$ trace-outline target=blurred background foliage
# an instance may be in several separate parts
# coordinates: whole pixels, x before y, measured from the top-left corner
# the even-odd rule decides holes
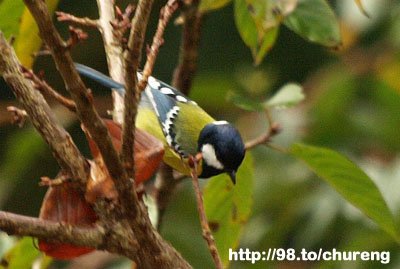
[[[333,6],[340,25],[343,46],[337,51],[304,40],[284,26],[279,29],[277,40],[260,65],[255,66],[251,52],[241,38],[235,25],[233,4],[206,14],[203,26],[198,71],[190,96],[215,117],[233,121],[247,141],[265,131],[267,123],[264,113],[245,111],[235,106],[229,97],[234,92],[243,92],[255,99],[265,99],[287,82],[296,82],[303,85],[306,98],[298,107],[282,110],[273,110],[273,118],[282,125],[282,133],[275,137],[273,143],[288,148],[293,142],[304,141],[310,144],[332,148],[348,156],[364,170],[376,182],[394,216],[400,216],[400,138],[400,2],[395,0],[362,0],[370,19],[363,15],[352,0],[328,1]],[[253,210],[240,242],[240,247],[263,251],[269,248],[323,249],[392,251],[390,265],[383,265],[379,262],[286,262],[266,263],[232,262],[232,268],[400,268],[400,251],[397,243],[357,209],[344,200],[338,193],[308,170],[304,164],[285,154],[261,146],[252,150],[255,169]],[[17,105],[11,92],[2,84],[0,94],[0,209],[37,217],[45,189],[37,186],[41,176],[55,176],[59,169],[47,146],[28,123],[22,129],[10,124],[6,106]],[[184,256],[196,268],[212,268],[212,263],[201,234],[191,183],[186,181],[178,187],[167,211],[161,232]],[[170,24],[165,35],[165,43],[160,52],[153,75],[168,82],[177,63],[180,40],[180,27]],[[89,39],[73,49],[74,59],[106,73],[106,63],[100,35],[94,29],[87,29]],[[66,126],[81,149],[89,156],[84,136],[74,116],[54,104],[56,117]],[[78,16],[98,17],[95,1],[61,1],[57,9]],[[62,83],[49,56],[42,56],[35,61],[34,70],[43,70],[48,82],[65,94]],[[111,107],[109,91],[87,80],[96,97],[96,104],[104,116]],[[156,1],[148,33],[149,44],[156,26],[161,1]],[[0,256],[13,244],[12,239],[0,233]],[[129,268],[130,264],[123,260],[113,260],[106,268]],[[68,25],[56,22],[63,36],[68,37]],[[53,263],[54,268],[73,268],[74,263]],[[122,7],[128,1],[117,1]]]

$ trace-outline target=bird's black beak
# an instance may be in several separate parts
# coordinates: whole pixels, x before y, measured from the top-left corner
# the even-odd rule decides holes
[[[234,185],[236,184],[236,171],[234,170],[230,171],[228,173],[229,177],[230,175],[231,180]]]

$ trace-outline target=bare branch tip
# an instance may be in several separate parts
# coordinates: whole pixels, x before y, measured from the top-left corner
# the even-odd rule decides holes
[[[70,37],[68,41],[67,42],[67,47],[70,48],[77,45],[80,42],[87,39],[88,38],[88,34],[81,29],[80,28],[76,28],[72,26],[69,26]]]
[[[24,124],[27,118],[29,117],[26,111],[13,106],[9,106],[8,105],[7,110],[11,115],[12,116],[11,121],[12,124],[17,124],[19,128],[23,127]]]

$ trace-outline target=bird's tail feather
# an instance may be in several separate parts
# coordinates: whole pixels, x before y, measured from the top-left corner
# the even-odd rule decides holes
[[[76,63],[74,63],[75,66],[77,70],[80,74],[93,80],[106,87],[112,88],[116,90],[122,95],[124,95],[125,91],[124,86],[123,84],[119,83],[107,76],[103,74],[96,70],[82,64]]]

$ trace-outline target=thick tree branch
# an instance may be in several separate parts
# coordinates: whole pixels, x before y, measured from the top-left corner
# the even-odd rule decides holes
[[[144,219],[138,219],[139,225],[135,222],[127,223],[127,226],[131,226],[136,236],[136,240],[140,243],[140,254],[130,253],[126,253],[126,256],[131,257],[137,264],[139,268],[191,268],[189,264],[180,256],[180,254],[161,238],[159,234],[154,231],[147,217]],[[136,71],[127,71],[123,69],[124,63],[124,58],[122,58],[122,44],[117,40],[115,40],[114,30],[111,26],[111,22],[115,21],[115,14],[112,0],[97,0],[100,15],[99,22],[99,28],[103,38],[109,68],[110,76],[117,81],[125,82],[124,73],[132,75],[127,80],[132,79],[136,79]],[[121,123],[122,121],[122,113],[124,105],[120,96],[114,93],[114,119]],[[135,60],[139,65],[140,50],[134,47],[133,54],[131,49],[126,53],[125,57],[139,57]],[[130,42],[134,41],[132,35],[136,32],[132,29]],[[136,13],[136,19],[145,15]],[[138,7],[136,12],[143,12],[142,9]],[[125,64],[127,66],[131,64],[128,60]],[[140,207],[144,211],[144,207],[141,203]],[[132,90],[136,91],[136,87],[132,87]],[[132,66],[126,68],[132,68]]]
[[[53,242],[60,242],[73,244],[79,246],[86,246],[95,248],[99,248],[103,244],[103,240],[105,240],[105,235],[104,230],[100,227],[87,228],[69,225],[51,221],[43,220],[36,218],[0,211],[0,229],[9,234],[32,236],[41,239]]]
[[[98,146],[106,165],[115,184],[117,190],[120,195],[120,199],[126,209],[130,209],[131,205],[138,201],[135,195],[123,195],[132,190],[130,182],[120,161],[117,153],[113,146],[110,136],[106,127],[96,111],[93,105],[92,95],[86,88],[76,70],[73,63],[71,56],[65,43],[61,38],[54,26],[44,1],[24,0],[25,3],[35,19],[38,25],[41,37],[48,47],[51,52],[57,67],[72,98],[76,104],[78,117],[85,126],[91,136]]]
[[[175,68],[172,82],[172,86],[187,94],[189,93],[195,73],[197,69],[198,51],[200,40],[202,16],[198,11],[199,0],[195,0],[187,6],[183,13],[184,23],[181,43],[180,48],[179,62],[177,67]],[[162,218],[166,207],[171,195],[174,193],[174,189],[178,183],[174,179],[172,174],[167,167],[161,167],[160,170],[165,170],[160,172],[160,176],[158,180],[159,183],[156,187],[155,193],[159,210],[159,221],[162,222]]]
[[[140,99],[140,92],[137,86],[138,82],[137,73],[140,62],[144,39],[149,17],[150,16],[153,0],[141,0],[138,4],[136,11],[131,24],[132,25],[129,37],[127,50],[124,55],[125,73],[125,82],[124,111],[123,133],[122,142],[121,156],[129,174],[134,174],[133,145],[134,135],[136,116]]]
[[[100,17],[99,21],[102,26],[102,33],[109,64],[110,74],[116,80],[121,81],[119,75],[125,73],[125,80],[126,88],[130,89],[130,98],[125,97],[129,95],[128,90],[125,96],[124,100],[125,111],[129,111],[124,113],[125,145],[132,146],[133,136],[135,120],[140,94],[137,90],[137,80],[136,73],[140,60],[140,55],[147,23],[152,1],[140,1],[133,20],[127,51],[124,60],[125,70],[121,70],[121,65],[118,64],[121,60],[120,55],[113,54],[117,51],[122,51],[122,49],[115,40],[113,33],[113,29],[107,26],[110,22],[115,20],[115,16],[111,1],[102,0],[98,0]],[[190,268],[190,265],[168,244],[163,241],[159,234],[154,231],[146,215],[145,222],[136,216],[136,219],[139,224],[130,224],[139,243],[141,241],[139,254],[133,259],[138,264],[139,268],[154,268],[158,267],[171,268]],[[125,155],[133,159],[133,149],[125,149]],[[113,65],[109,61],[116,58],[117,64]],[[148,257],[149,253],[154,257],[153,261]],[[140,204],[142,211],[146,211],[142,204]],[[123,161],[127,162],[125,156]],[[114,99],[114,104],[118,103]],[[106,6],[109,9],[105,10]]]
[[[97,0],[97,4],[99,12],[98,27],[103,39],[104,49],[105,49],[109,72],[110,77],[119,82],[124,83],[123,51],[121,44],[115,37],[113,33],[113,28],[111,24],[116,19],[114,7],[114,1],[110,0]],[[113,91],[113,104],[114,108],[113,119],[117,122],[122,125],[123,121],[123,97],[119,95],[116,91]]]
[[[139,268],[191,268],[189,264],[181,257],[179,253],[160,237],[151,225],[144,205],[138,199],[133,189],[132,181],[128,180],[127,176],[112,145],[108,132],[94,109],[90,93],[86,90],[75,69],[67,47],[56,31],[52,23],[44,1],[24,0],[37,22],[43,39],[49,48],[66,85],[76,105],[78,116],[98,146],[119,194],[119,198],[115,203],[105,200],[96,201],[95,207],[99,216],[99,223],[104,231],[102,238],[102,244],[95,247],[124,255],[135,261]],[[11,232],[17,232],[22,235],[31,235],[42,236],[40,226],[36,226],[35,231],[17,230],[10,228],[10,215],[3,215],[7,221],[3,224]],[[24,83],[28,82],[20,73],[18,69],[3,73],[6,79],[21,76],[17,81]],[[58,224],[59,228],[64,227],[66,234],[71,227]],[[42,98],[41,102],[46,103],[38,91],[33,90],[34,93]],[[21,96],[22,101],[29,93],[24,92]],[[31,115],[35,115],[35,111],[26,111]],[[76,240],[71,240],[71,244],[76,244]],[[46,112],[50,112],[50,108],[47,107]],[[133,105],[137,105],[138,99],[136,101]],[[136,92],[136,87],[131,88]],[[53,227],[55,232],[58,227]],[[136,79],[136,71],[133,76]],[[138,62],[137,58],[132,60]],[[150,12],[146,8],[145,12]],[[84,170],[85,178],[87,174]],[[65,239],[68,243],[70,239]]]
[[[20,64],[13,50],[4,37],[0,32],[0,73],[10,86],[28,114],[33,124],[43,138],[51,148],[56,159],[63,170],[68,172],[73,178],[85,183],[89,172],[89,165],[74,144],[70,136],[62,127],[58,125],[49,106],[41,94],[33,86],[32,82],[25,78],[20,69]]]

